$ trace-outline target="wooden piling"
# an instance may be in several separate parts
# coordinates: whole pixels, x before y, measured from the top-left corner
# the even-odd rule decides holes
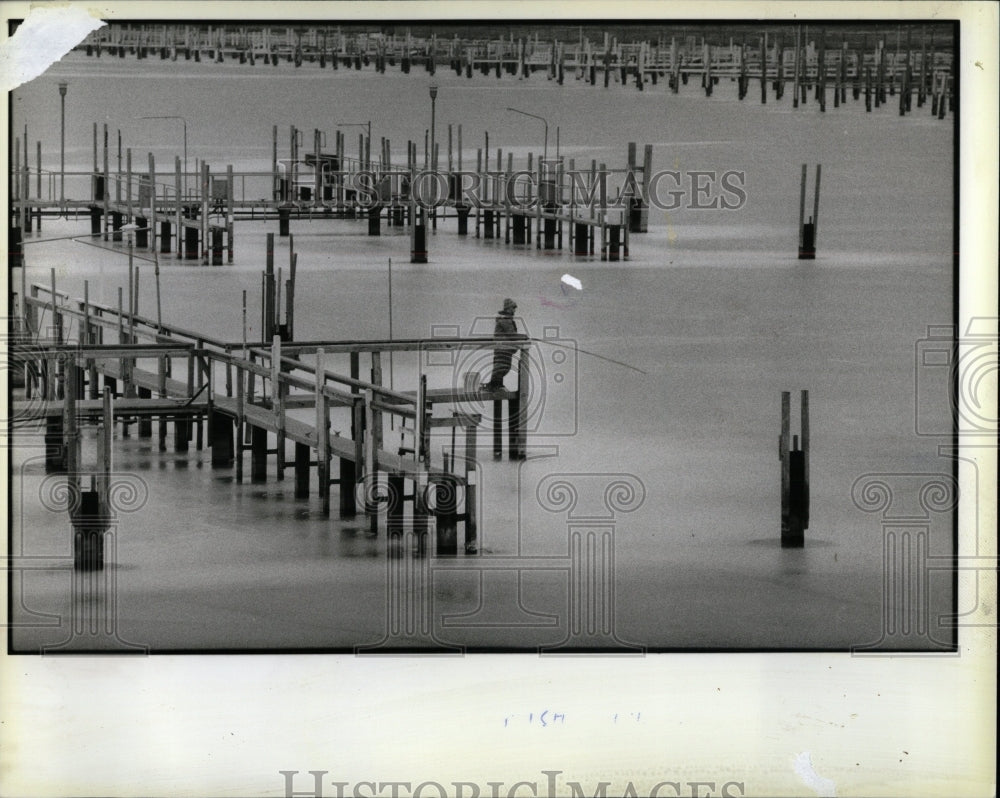
[[[191,421],[188,419],[177,418],[174,422],[174,452],[181,453],[189,451],[189,445],[191,434]]]
[[[818,239],[818,215],[820,191],[821,171],[821,164],[817,164],[816,167],[814,191],[814,213],[812,218],[813,230],[813,255],[815,255],[816,243]]]
[[[271,404],[276,432],[276,464],[277,478],[280,482],[284,479],[286,438],[285,431],[284,393],[286,387],[281,380],[281,337],[276,334],[272,337],[271,358]]]
[[[138,437],[141,439],[147,439],[152,437],[152,421],[150,417],[145,416],[138,419]],[[137,391],[139,399],[150,399],[152,396],[152,392],[149,388],[138,387]]]
[[[924,105],[926,98],[926,83],[928,73],[926,69],[927,59],[927,43],[928,31],[924,29],[921,36],[921,52],[919,78],[917,94],[917,104],[919,109]],[[931,34],[931,50],[933,53],[933,34]]]
[[[98,436],[98,467],[94,482],[94,490],[82,491],[78,476],[73,479],[79,500],[78,506],[72,510],[74,571],[95,571],[104,569],[105,551],[104,538],[110,522],[109,503],[109,494],[112,454],[113,408],[110,390],[106,388],[104,393],[103,412],[103,424]]]
[[[413,213],[414,222],[411,228],[411,257],[410,262],[414,264],[422,264],[427,263],[427,237],[426,210],[422,207],[418,207],[415,202],[411,202],[411,213]]]
[[[808,391],[802,390],[800,402],[802,447],[798,447],[800,436],[790,436],[790,392],[781,392],[781,432],[779,440],[779,453],[781,462],[781,548],[801,548],[804,544],[804,531],[809,525],[809,474],[808,463],[809,441],[809,408]]]
[[[466,553],[476,553],[478,544],[477,465],[477,441],[478,423],[470,423],[465,426],[465,520],[465,547]]]
[[[436,475],[433,482],[435,506],[436,534],[436,556],[452,556],[457,555],[457,529],[458,513],[457,509],[458,495],[458,481],[452,474]]]
[[[702,48],[703,75],[704,87],[706,97],[712,96],[714,84],[711,67],[711,45],[703,39]]]
[[[415,450],[414,455],[418,463],[429,466],[430,458],[430,429],[428,423],[429,412],[427,402],[427,389],[426,374],[420,374],[417,390],[417,400],[415,404],[415,411],[414,442]],[[381,440],[378,447],[381,448]]]
[[[817,56],[817,81],[816,88],[821,112],[825,112],[826,108],[826,74],[825,51],[825,30],[821,28],[819,38],[819,48]]]
[[[523,349],[519,351],[518,364],[518,381],[515,400],[508,403],[515,406],[510,409],[511,422],[509,459],[514,460],[523,460],[526,456],[527,417],[528,409],[530,379],[529,374],[529,349]]]
[[[251,482],[256,483],[261,483],[266,482],[267,474],[267,430],[261,427],[251,425]]]
[[[266,244],[266,263],[263,284],[263,308],[262,331],[264,340],[272,340],[275,329],[274,324],[276,299],[275,295],[276,291],[274,271],[274,233],[267,233]]]
[[[876,63],[875,67],[876,71],[875,86],[875,107],[878,108],[885,100],[885,88],[884,84],[885,72],[885,52],[884,39],[879,39],[876,44]]]
[[[788,456],[790,437],[790,393],[786,391],[781,391],[781,421],[779,441],[781,509],[780,523],[782,548],[786,546],[791,533],[789,522],[789,499],[790,469]]]
[[[103,240],[108,241],[110,214],[109,203],[110,205],[109,181],[108,125],[105,123],[103,127],[103,168],[102,195],[101,199],[103,206]]]
[[[62,449],[62,465],[67,475],[67,480],[79,487],[80,440],[76,412],[76,404],[78,395],[76,359],[75,354],[67,353],[64,366],[67,383],[64,389],[64,403],[62,425],[62,440],[58,442]]]
[[[803,484],[801,521],[804,529],[809,529],[810,495],[810,469],[809,465],[810,453],[809,395],[808,390],[802,390],[800,397],[800,414],[801,450],[803,454],[803,465],[802,470]]]
[[[496,398],[493,402],[493,455],[496,460],[502,458],[503,448],[503,437],[502,433],[503,425],[503,401]]]
[[[799,103],[799,86],[801,66],[801,26],[796,26],[795,33],[793,80],[793,108],[797,108]]]
[[[208,427],[209,439],[212,452],[211,459],[211,467],[216,468],[232,467],[234,459],[233,434],[233,421],[229,416],[214,409],[209,409],[208,420]]]
[[[359,476],[363,477],[365,473],[363,467],[364,460],[365,428],[366,417],[364,403],[359,396],[353,403],[351,410],[351,437],[355,445],[355,460],[343,457],[339,458],[339,485],[340,489],[339,510],[341,517],[353,516],[357,513],[355,491]],[[350,378],[358,381],[360,372],[359,352],[350,352]],[[352,387],[351,392],[358,395],[358,387]],[[319,364],[319,353],[317,353],[317,364]]]
[[[295,488],[294,492],[295,498],[302,499],[307,499],[309,495],[310,469],[310,461],[311,449],[306,443],[296,442],[295,447],[294,472],[295,478]]]
[[[799,259],[815,260],[818,223],[818,212],[821,166],[817,164],[815,183],[814,212],[807,222],[804,218],[807,168],[803,163],[802,170],[800,196],[799,245]]]
[[[785,84],[784,52],[782,36],[779,33],[776,38],[775,48],[776,54],[776,65],[775,96],[775,100],[781,100],[784,94]]]
[[[848,52],[846,38],[842,37],[840,53],[840,59],[838,71],[839,95],[840,103],[844,104],[846,100],[847,66]]]
[[[340,485],[340,511],[342,516],[352,516],[356,514],[356,488],[359,476],[365,474],[367,466],[364,430],[366,416],[364,403],[359,396],[353,403],[352,412],[352,428],[358,431],[354,438],[354,458],[352,462],[349,458],[341,458]]]
[[[386,529],[388,538],[402,538],[404,530],[404,475],[399,472],[394,472],[388,475],[387,518]]]
[[[84,280],[84,318],[82,331],[83,341],[86,344],[96,343],[90,320],[89,285],[89,281]],[[87,361],[89,392],[89,399],[95,400],[99,398],[98,377],[96,358],[89,358]]]
[[[761,99],[761,104],[766,104],[767,98],[767,86],[766,82],[767,74],[767,35],[766,33],[760,38],[761,60],[760,85]]]
[[[363,475],[366,484],[364,513],[369,516],[372,531],[377,532],[377,505],[374,494],[377,482],[379,465],[377,455],[378,449],[376,445],[374,431],[375,427],[374,412],[374,393],[372,389],[366,389],[364,393],[364,409],[365,413],[364,436],[364,453],[365,471]]]

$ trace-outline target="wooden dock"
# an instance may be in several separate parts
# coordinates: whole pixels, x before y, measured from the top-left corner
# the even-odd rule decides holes
[[[228,343],[102,304],[71,297],[51,286],[35,283],[23,299],[23,322],[11,348],[12,370],[23,369],[23,390],[14,397],[11,426],[44,426],[47,469],[78,480],[74,470],[80,461],[80,424],[96,425],[110,448],[117,425],[121,436],[153,437],[153,421],[158,423],[159,450],[166,451],[171,426],[175,452],[186,452],[193,440],[197,448],[210,447],[212,468],[235,468],[236,482],[244,481],[246,455],[249,451],[250,481],[283,480],[287,469],[294,469],[295,497],[306,499],[315,488],[325,515],[330,513],[331,486],[338,486],[340,515],[352,516],[360,509],[368,516],[372,534],[378,531],[380,510],[387,512],[391,532],[402,530],[404,495],[396,487],[408,479],[415,488],[405,495],[417,527],[436,517],[439,554],[457,552],[456,524],[464,523],[466,552],[476,551],[478,515],[476,493],[481,454],[478,436],[483,417],[466,409],[470,400],[494,404],[493,456],[502,456],[504,415],[508,426],[508,453],[511,460],[523,459],[526,448],[527,374],[531,343],[525,338],[508,342],[517,349],[518,386],[512,391],[485,392],[454,386],[428,386],[426,374],[412,390],[394,390],[382,384],[382,353],[493,349],[492,337],[286,343],[276,334],[271,342]],[[413,444],[392,446],[385,441],[386,421],[392,416],[396,428],[409,431]],[[452,430],[452,453],[430,446],[433,429]],[[331,362],[348,356],[347,373],[331,370]],[[367,380],[361,377],[361,357],[369,361]],[[79,330],[76,340],[66,340],[67,329]],[[455,450],[455,431],[463,435],[458,454]],[[444,494],[463,497],[442,505]],[[312,411],[307,421],[299,411]]]
[[[70,176],[86,176],[94,192],[90,199],[67,199],[57,193],[54,179],[43,190],[40,144],[34,170],[28,166],[27,133],[14,144],[18,162],[13,173],[14,230],[12,252],[19,258],[21,234],[41,226],[43,214],[88,214],[91,235],[109,243],[131,241],[135,248],[214,265],[234,262],[236,221],[278,219],[280,236],[288,236],[292,220],[366,220],[368,235],[381,235],[382,225],[409,228],[411,262],[427,262],[428,236],[444,218],[456,219],[457,235],[489,239],[550,250],[568,249],[576,256],[597,256],[607,261],[628,260],[631,234],[647,232],[653,146],[644,146],[640,163],[638,145],[630,142],[621,164],[611,166],[595,161],[577,166],[575,159],[560,157],[547,160],[533,153],[517,161],[500,147],[492,152],[488,132],[476,153],[475,165],[463,161],[462,125],[447,125],[447,157],[425,137],[422,164],[416,141],[407,141],[405,162],[393,162],[391,141],[383,138],[373,158],[371,137],[359,134],[357,159],[348,155],[345,134],[336,130],[333,153],[322,152],[325,131],[313,130],[314,151],[304,152],[299,143],[303,132],[291,125],[287,158],[279,162],[278,128],[272,130],[272,172],[237,172],[229,165],[217,175],[202,161],[196,175],[183,172],[180,156],[175,157],[173,172],[158,170],[151,153],[142,172],[133,166],[132,147],[122,148],[120,134],[115,169],[109,125],[93,126],[94,171]],[[432,183],[441,193],[424,197],[419,187]]]

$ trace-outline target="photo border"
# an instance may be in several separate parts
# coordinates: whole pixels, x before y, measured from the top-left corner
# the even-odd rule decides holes
[[[9,657],[0,658],[0,794],[284,795],[283,771],[300,771],[299,791],[308,789],[308,770],[328,770],[327,783],[401,779],[471,782],[538,780],[547,769],[585,784],[659,781],[745,783],[744,795],[820,794],[828,780],[840,795],[987,795],[994,780],[996,601],[995,577],[978,571],[990,592],[979,597],[982,625],[962,629],[957,656],[852,657],[846,654],[682,654],[613,659],[601,655],[547,658],[528,655],[362,658],[341,655],[163,656],[142,659]],[[991,3],[722,3],[683,6],[643,3],[613,6],[616,21],[655,19],[753,19],[772,14],[809,21],[836,18],[886,20],[957,16],[961,24],[960,220],[955,233],[962,260],[956,321],[960,333],[977,317],[996,320],[997,195],[997,155],[997,6]],[[494,3],[435,2],[336,3],[104,3],[100,11],[111,19],[258,18],[302,19],[322,15],[344,20],[445,18],[494,19],[499,11]],[[974,550],[973,529],[996,530],[995,493],[970,506],[970,490],[960,499],[959,557],[972,550],[995,564],[996,536]],[[510,20],[605,19],[612,7],[605,3],[505,3]],[[960,436],[959,486],[996,485],[996,447]],[[523,719],[545,711],[565,715],[564,724],[541,727]],[[4,19],[22,17],[29,6],[11,2],[3,6]],[[960,579],[959,606],[969,597],[970,582]]]

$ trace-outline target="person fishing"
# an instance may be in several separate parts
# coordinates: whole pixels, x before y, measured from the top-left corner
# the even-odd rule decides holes
[[[492,371],[489,382],[482,386],[483,390],[496,391],[504,388],[503,380],[512,367],[512,359],[517,347],[509,344],[498,343],[494,351]],[[502,309],[497,314],[495,324],[494,337],[498,342],[513,339],[518,337],[514,316],[517,306],[516,302],[510,298],[504,298]]]

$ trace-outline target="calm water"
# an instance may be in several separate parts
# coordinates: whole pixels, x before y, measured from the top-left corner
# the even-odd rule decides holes
[[[561,473],[582,492],[576,515],[603,514],[598,474],[626,474],[645,491],[640,506],[611,514],[603,523],[614,532],[616,633],[621,640],[656,647],[843,647],[878,640],[882,613],[883,541],[878,516],[861,512],[850,500],[853,482],[868,473],[951,473],[951,464],[915,432],[915,382],[947,395],[944,375],[918,374],[914,352],[928,325],[951,321],[952,128],[921,111],[901,121],[895,102],[868,115],[861,101],[821,115],[813,102],[793,113],[790,100],[738,103],[735,84],[721,83],[709,100],[693,82],[675,97],[661,84],[645,92],[532,79],[461,78],[438,72],[437,137],[444,147],[448,124],[462,124],[466,165],[489,131],[490,149],[540,153],[542,124],[503,110],[510,105],[548,117],[550,154],[559,125],[560,153],[589,168],[591,159],[621,168],[629,141],[653,144],[656,169],[743,171],[749,202],[738,211],[650,211],[650,233],[633,236],[629,263],[612,264],[456,236],[449,220],[430,241],[430,264],[408,264],[408,236],[391,231],[370,240],[362,222],[292,222],[298,265],[297,339],[374,338],[388,336],[388,260],[392,258],[393,334],[424,338],[439,330],[483,333],[504,296],[515,296],[527,331],[578,345],[578,357],[558,363],[557,347],[541,347],[545,403],[527,463],[483,463],[481,557],[565,556],[574,516],[545,510],[537,489]],[[231,471],[210,469],[209,451],[160,454],[151,442],[120,441],[115,469],[140,475],[149,485],[147,504],[121,521],[116,569],[120,636],[156,648],[349,647],[381,640],[386,626],[386,553],[384,536],[368,537],[363,520],[323,519],[316,500],[294,500],[291,481],[236,485]],[[372,121],[373,138],[389,137],[395,159],[429,127],[428,76],[339,71],[87,58],[76,53],[13,95],[13,132],[43,141],[43,167],[58,166],[59,80],[67,79],[67,170],[90,169],[94,121],[116,130],[140,165],[150,150],[163,165],[181,153],[181,124],[138,120],[156,114],[186,117],[190,161],[205,159],[214,171],[269,168],[272,124],[285,151],[290,125],[332,133],[337,122]],[[567,634],[567,571],[481,571],[475,558],[458,557],[460,568],[402,557],[431,571],[435,636],[444,643],[527,647],[557,643]],[[242,336],[241,291],[248,291],[253,336],[267,231],[277,233],[277,223],[238,223],[235,264],[207,269],[167,258],[161,261],[163,320],[235,341]],[[779,549],[779,392],[810,390],[812,507],[805,550]],[[127,277],[127,258],[77,241],[28,245],[29,280],[47,280],[53,266],[61,289],[113,304]],[[60,558],[70,551],[66,514],[46,510],[37,498],[44,479],[37,436],[27,435],[14,455],[14,534],[28,555]],[[796,259],[800,164],[823,164],[818,260],[808,265]],[[39,614],[67,612],[71,585],[68,571],[37,571],[23,577],[23,608]],[[65,628],[16,630],[16,646],[62,641]],[[35,239],[84,234],[86,221],[47,221]],[[932,554],[950,553],[950,517],[932,521]],[[140,310],[151,314],[155,301],[151,263],[142,262]],[[410,389],[417,364],[401,356],[393,362],[396,386]],[[932,585],[933,608],[948,610],[948,585]],[[568,271],[583,282],[583,291],[565,294],[559,278]],[[444,363],[428,373],[445,385],[457,367]],[[944,402],[920,410],[945,426]]]

